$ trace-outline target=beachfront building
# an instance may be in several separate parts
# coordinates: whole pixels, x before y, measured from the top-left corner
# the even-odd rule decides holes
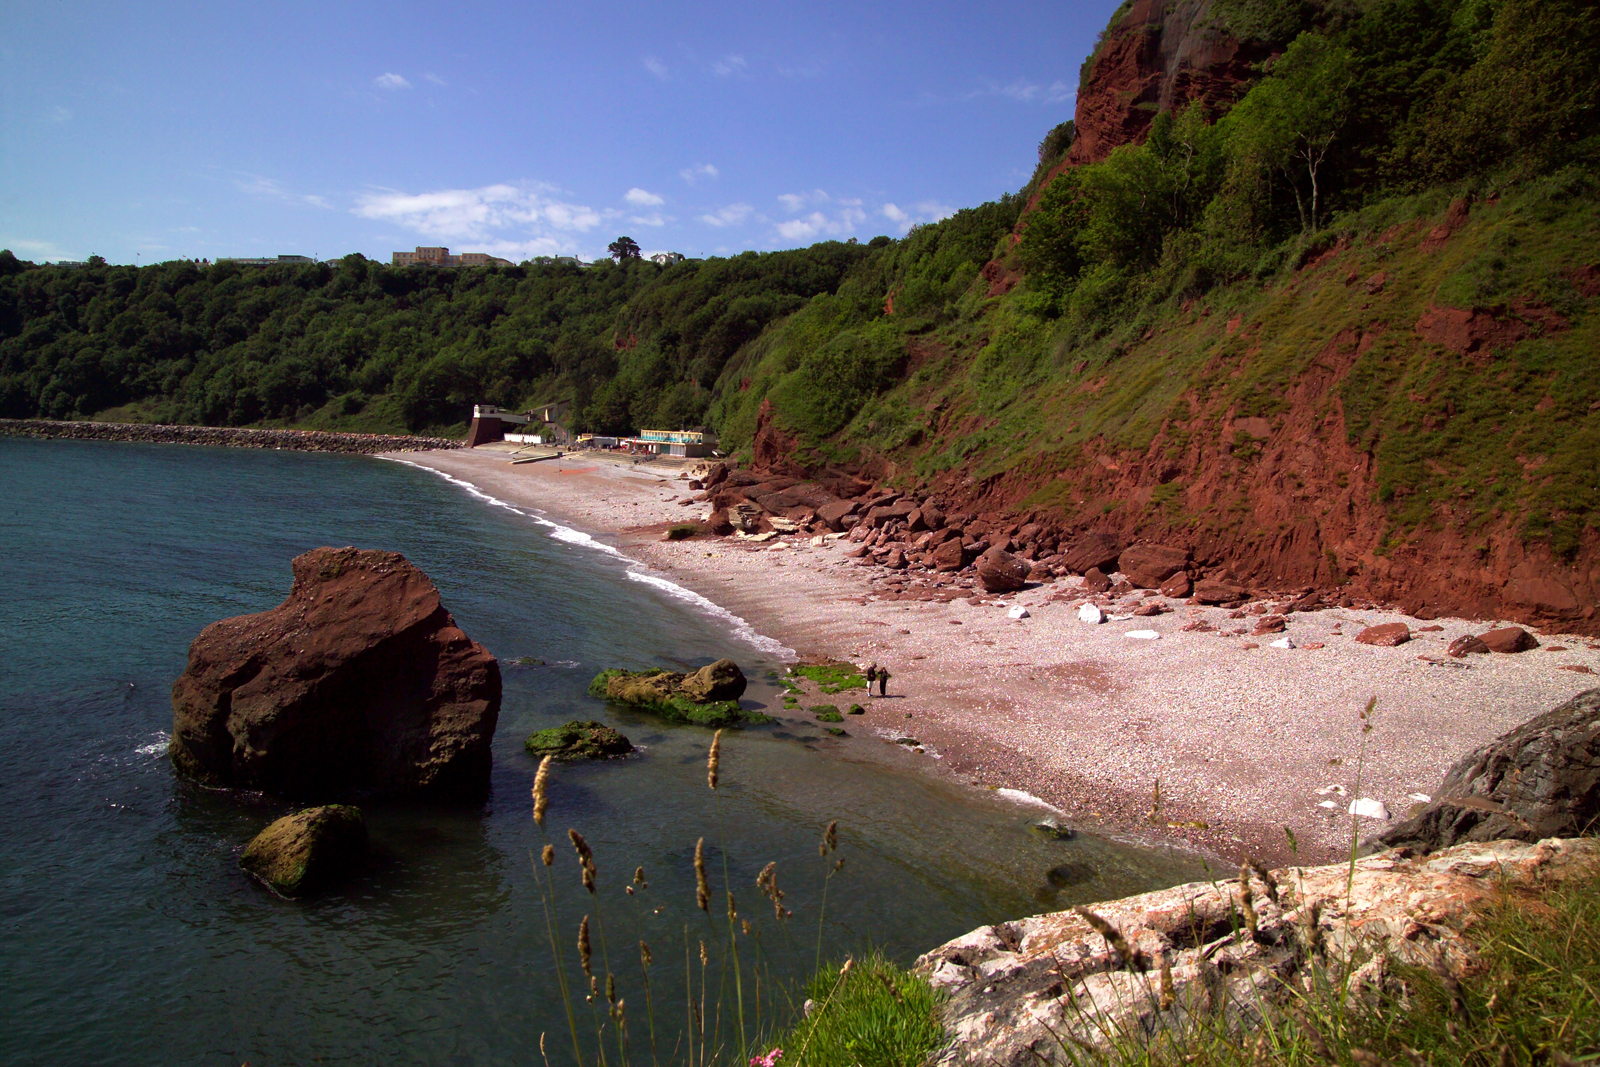
[[[674,431],[641,429],[636,437],[623,439],[618,443],[632,450],[649,452],[653,454],[691,458],[710,456],[716,441],[715,435],[705,431]]]
[[[684,261],[686,257],[683,254],[675,252],[658,252],[649,257],[650,261],[660,266],[667,267]]]
[[[480,252],[467,252],[452,256],[446,246],[416,246],[414,252],[392,252],[392,265],[396,266],[467,267],[512,266],[510,261]]]

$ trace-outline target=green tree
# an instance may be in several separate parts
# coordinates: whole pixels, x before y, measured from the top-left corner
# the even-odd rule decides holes
[[[1237,163],[1282,174],[1293,194],[1303,232],[1313,232],[1325,221],[1323,207],[1329,176],[1326,165],[1351,115],[1356,85],[1356,68],[1349,50],[1325,36],[1303,32],[1271,67],[1269,76],[1250,91],[1228,116],[1230,143]]]
[[[628,259],[641,259],[641,253],[640,246],[629,236],[620,236],[608,246],[608,252],[611,257],[616,260],[619,264]]]

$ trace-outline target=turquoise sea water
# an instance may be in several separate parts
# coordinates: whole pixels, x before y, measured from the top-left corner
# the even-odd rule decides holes
[[[1086,837],[1050,843],[1025,830],[1038,814],[917,772],[902,752],[865,760],[808,725],[790,723],[727,735],[718,796],[705,787],[706,730],[672,726],[608,708],[584,690],[602,666],[690,668],[731,655],[756,682],[748,697],[777,704],[765,672],[782,667],[776,647],[644,575],[576,533],[486,501],[428,472],[371,458],[181,447],[0,439],[0,939],[0,1064],[522,1064],[539,1062],[539,1034],[548,1032],[551,1063],[571,1060],[531,858],[543,841],[528,814],[534,763],[520,748],[528,732],[575,718],[605,719],[644,748],[630,760],[557,769],[548,824],[559,845],[557,927],[568,945],[583,913],[602,908],[638,1051],[645,1025],[635,942],[644,936],[657,959],[652,990],[664,1054],[684,1018],[684,948],[708,933],[693,900],[692,848],[703,835],[720,893],[724,854],[743,915],[760,921],[772,966],[792,976],[808,973],[815,949],[822,827],[838,818],[846,867],[832,882],[823,934],[827,954],[879,945],[904,960],[976,925],[1199,877],[1196,861]],[[250,836],[289,808],[269,797],[205,791],[175,777],[165,756],[170,684],[183,669],[190,641],[211,620],[274,607],[287,593],[292,556],[325,543],[399,550],[433,578],[461,627],[502,659],[505,683],[490,801],[479,810],[367,804],[378,863],[346,892],[304,903],[280,900],[242,876],[235,861]],[[792,936],[778,930],[751,883],[771,859],[789,896]],[[587,836],[601,869],[598,901],[583,894],[563,831],[571,825]],[[651,889],[631,898],[621,888],[642,863]],[[506,662],[524,655],[551,665],[521,669]]]

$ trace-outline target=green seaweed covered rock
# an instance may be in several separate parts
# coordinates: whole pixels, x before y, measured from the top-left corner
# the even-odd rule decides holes
[[[639,672],[611,669],[599,673],[589,686],[590,694],[678,721],[713,727],[722,727],[771,721],[767,716],[740,708],[737,698],[745,692],[746,680],[736,664],[725,658],[688,675],[659,669]]]
[[[303,896],[330,888],[359,872],[365,864],[368,848],[368,835],[360,809],[350,805],[328,805],[303,810],[272,822],[249,843],[239,862],[244,870],[280,894],[289,897]]]
[[[630,740],[615,729],[595,721],[573,721],[560,726],[535,732],[526,739],[525,748],[531,754],[542,757],[547,755],[564,760],[602,759],[622,756],[634,750]]]

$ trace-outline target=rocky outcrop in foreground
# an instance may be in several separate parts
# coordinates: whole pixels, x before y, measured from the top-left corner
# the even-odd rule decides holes
[[[288,598],[272,611],[222,620],[207,627],[192,644],[187,669],[173,686],[174,725],[170,753],[177,770],[206,784],[320,799],[359,793],[420,794],[462,799],[479,797],[487,790],[493,737],[501,699],[501,680],[497,660],[458,628],[428,577],[397,553],[349,548],[319,548],[293,559],[294,582]]]
[[[307,809],[274,821],[252,840],[239,860],[241,868],[283,896],[298,897],[329,889],[359,872],[367,860],[369,837],[360,809],[346,805],[330,805]]]
[[[1550,838],[1533,844],[1505,841],[1459,845],[1418,860],[1389,851],[1349,864],[1254,873],[1245,881],[1199,883],[976,930],[921,957],[916,969],[949,994],[942,1019],[952,1039],[933,1062],[1005,1067],[1082,1061],[1082,1046],[1105,1047],[1110,1033],[1150,1034],[1208,1012],[1252,1013],[1282,997],[1284,986],[1303,984],[1314,965],[1368,986],[1384,983],[1390,960],[1433,968],[1443,961],[1455,971],[1472,965],[1476,953],[1459,931],[1469,908],[1502,892],[1531,893],[1569,878],[1591,876],[1600,866],[1600,841]]]
[[[1448,771],[1432,802],[1377,839],[1379,846],[1429,851],[1461,843],[1508,839],[1532,841],[1555,836],[1572,836],[1600,829],[1600,689],[1591,689],[1467,755]]]
[[[461,441],[440,438],[277,429],[57,421],[0,419],[0,436],[23,436],[83,440],[183,444],[282,450],[373,454],[389,452],[454,449],[462,447]]]

